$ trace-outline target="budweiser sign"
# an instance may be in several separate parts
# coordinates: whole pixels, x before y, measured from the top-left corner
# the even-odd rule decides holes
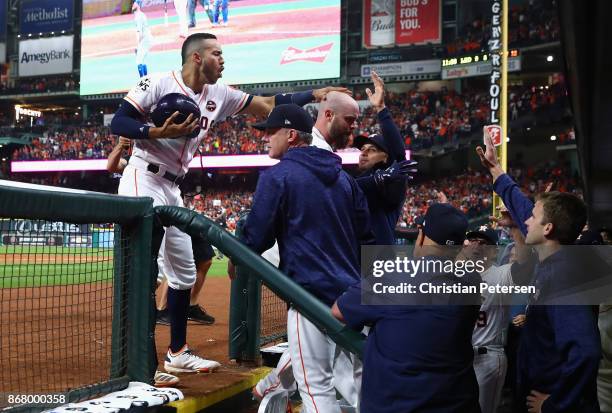
[[[304,50],[299,49],[290,46],[286,50],[282,52],[281,58],[280,65],[291,63],[298,61],[308,61],[313,62],[320,63],[324,62],[333,47],[333,43],[329,43],[324,45]]]

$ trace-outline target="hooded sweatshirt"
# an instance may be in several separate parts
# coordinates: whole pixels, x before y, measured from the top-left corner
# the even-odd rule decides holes
[[[280,260],[279,269],[315,296],[329,306],[351,285],[360,280],[359,264],[361,243],[373,243],[367,203],[364,195],[352,177],[342,170],[340,157],[326,150],[311,146],[290,149],[278,164],[265,171],[260,175],[254,198],[253,205],[243,230],[242,241],[258,253],[268,250],[278,239]]]

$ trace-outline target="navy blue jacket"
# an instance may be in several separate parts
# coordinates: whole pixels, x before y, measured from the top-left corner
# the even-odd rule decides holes
[[[242,238],[244,243],[260,254],[274,245],[274,239],[278,239],[280,259],[279,269],[330,307],[341,293],[360,279],[360,243],[373,243],[366,198],[353,178],[341,169],[341,158],[331,152],[314,147],[303,147],[289,150],[278,164],[265,171],[260,175],[252,207],[244,227]]]
[[[363,283],[352,286],[338,300],[337,304],[348,326],[359,331],[365,325],[372,325],[364,348],[361,413],[384,413],[411,412],[434,413],[459,412],[464,413],[480,412],[478,401],[478,386],[473,366],[472,334],[479,310],[478,306],[464,305],[362,305],[362,288],[370,288]],[[429,282],[440,285],[440,280],[450,284],[456,283],[478,285],[479,276],[467,275],[462,279],[430,273],[419,273],[412,279],[419,283]],[[444,258],[426,257],[427,260]],[[428,298],[421,294],[420,299]]]
[[[371,215],[372,227],[377,245],[395,245],[395,228],[402,211],[406,192],[406,181],[387,184],[381,189],[374,182],[373,173],[382,166],[378,166],[367,171],[355,179],[366,195]],[[405,146],[400,133],[392,118],[390,111],[386,107],[377,115],[382,134],[389,151],[389,165],[395,161],[405,160]]]
[[[525,397],[532,389],[551,395],[543,404],[542,412],[571,412],[590,413],[599,412],[597,396],[596,378],[601,355],[601,347],[596,315],[592,306],[582,305],[537,305],[551,298],[560,286],[570,286],[575,283],[576,277],[584,272],[582,268],[562,249],[538,264],[535,270],[536,297],[531,297],[527,312],[527,319],[521,338],[518,355],[519,387]],[[532,214],[533,204],[520,190],[518,186],[508,175],[503,174],[494,182],[494,190],[501,196],[513,219],[519,226],[524,235],[528,232],[524,223]]]

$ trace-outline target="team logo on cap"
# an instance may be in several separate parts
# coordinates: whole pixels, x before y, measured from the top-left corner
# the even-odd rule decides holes
[[[215,111],[217,107],[216,103],[214,101],[210,100],[206,102],[206,109],[211,112]]]
[[[285,125],[291,125],[291,121],[287,119],[285,119],[284,122]]]

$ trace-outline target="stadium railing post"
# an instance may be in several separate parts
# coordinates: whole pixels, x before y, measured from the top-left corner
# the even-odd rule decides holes
[[[126,289],[128,263],[123,252],[128,245],[121,236],[122,233],[120,225],[114,225],[114,232],[113,264],[114,274],[113,295],[115,299],[113,300],[112,321],[112,332],[113,330],[111,349],[111,365],[110,378],[116,378],[126,375],[126,370],[125,344],[126,336],[126,317],[125,304],[127,301],[127,287]]]
[[[160,241],[154,236],[153,227],[153,214],[147,214],[141,220],[123,228],[133,232],[130,238],[131,259],[128,278],[128,319],[129,331],[127,343],[128,349],[127,374],[132,380],[146,382],[150,382],[154,375],[157,362],[154,331],[155,317],[155,303],[154,298],[155,286],[153,274],[154,267],[153,262],[159,248]],[[155,243],[158,249],[153,249]],[[143,291],[149,292],[144,295]]]

